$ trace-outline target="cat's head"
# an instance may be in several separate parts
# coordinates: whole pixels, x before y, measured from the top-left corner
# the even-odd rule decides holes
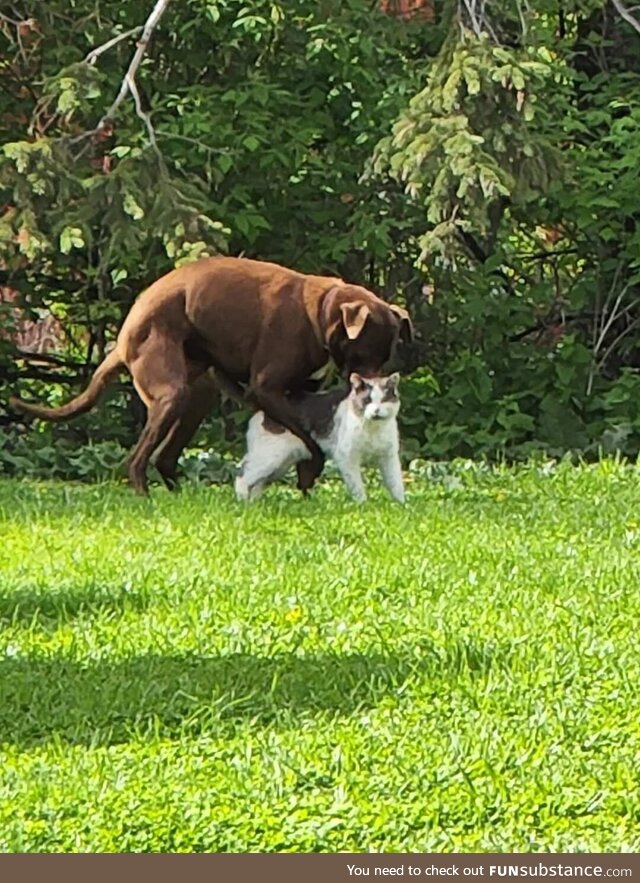
[[[351,404],[357,414],[367,420],[385,420],[394,419],[398,414],[400,403],[398,388],[399,380],[399,374],[395,373],[390,376],[365,378],[353,372],[350,376],[350,383],[351,387],[349,397]]]

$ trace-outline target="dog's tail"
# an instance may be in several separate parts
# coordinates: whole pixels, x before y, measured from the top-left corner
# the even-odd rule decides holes
[[[106,357],[95,371],[87,388],[79,395],[65,405],[58,408],[50,408],[25,402],[15,397],[9,398],[9,404],[18,410],[43,419],[55,422],[64,420],[78,416],[88,411],[94,406],[103,390],[122,367],[123,362],[116,346]]]

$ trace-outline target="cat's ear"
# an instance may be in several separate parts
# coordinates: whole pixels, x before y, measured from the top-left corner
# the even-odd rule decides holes
[[[397,395],[400,378],[399,372],[395,372],[387,378],[385,386],[387,391],[391,392],[392,394]]]
[[[349,379],[352,390],[357,393],[362,391],[365,387],[366,383],[364,379],[359,373],[352,372]]]

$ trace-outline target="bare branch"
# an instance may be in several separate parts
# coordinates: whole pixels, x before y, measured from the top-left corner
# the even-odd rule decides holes
[[[202,140],[183,135],[178,133],[161,130],[157,130],[155,134],[160,138],[164,138],[170,140],[175,139],[198,146],[201,149],[210,153],[217,154],[225,154],[229,155],[231,152],[229,148],[213,148],[207,144]]]
[[[628,330],[617,336],[612,345],[608,347],[604,355],[600,358],[600,352],[605,343],[608,334],[615,322],[627,315],[640,303],[640,299],[634,299],[624,308],[620,309],[622,301],[630,287],[628,283],[621,288],[611,308],[609,308],[615,289],[620,268],[619,264],[614,275],[614,280],[599,317],[596,321],[593,338],[593,358],[588,379],[586,393],[589,397],[592,391],[595,374],[601,370],[616,344],[627,334]],[[630,324],[634,326],[637,319]]]
[[[612,0],[614,6],[623,19],[629,23],[639,34],[640,32],[640,23],[622,3],[621,0]]]
[[[476,37],[481,37],[484,32],[498,45],[499,41],[486,14],[486,4],[485,0],[459,0],[458,15],[461,27],[463,25],[464,11],[465,10],[472,30]]]
[[[19,26],[21,22],[13,19],[6,15],[0,12],[0,21],[3,21],[15,27]]]
[[[106,119],[111,119],[130,91],[130,84],[135,82],[135,77],[144,55],[153,32],[168,5],[171,0],[157,0],[155,5],[144,26],[142,35],[137,45],[137,49],[130,63],[115,100],[105,115]]]
[[[555,250],[552,249],[539,251],[535,253],[519,253],[515,255],[518,259],[525,261],[552,259],[559,256],[570,254],[574,254],[577,252],[577,248],[573,247],[568,247]]]
[[[129,92],[133,97],[137,114],[144,123],[148,133],[151,145],[158,157],[163,170],[165,166],[163,158],[158,146],[154,130],[148,113],[143,109],[135,77],[146,51],[153,32],[171,0],[157,0],[142,30],[142,34],[122,81],[118,94],[109,109],[102,117],[95,128],[84,132],[71,138],[63,138],[68,144],[83,143],[105,129],[111,129],[112,121],[116,112],[125,99]],[[114,38],[93,50],[85,57],[84,62],[92,65],[101,54],[124,39],[141,30],[137,27]]]
[[[640,323],[640,318],[636,318],[629,323],[617,336],[607,349],[598,363],[597,370],[600,371],[604,368],[609,357],[617,345],[634,330],[637,328]]]
[[[522,7],[519,1],[520,0],[516,0],[516,4],[521,26],[522,32],[523,40],[526,40],[527,32],[527,27],[526,20],[523,13]]]
[[[466,9],[469,20],[471,24],[473,30],[476,36],[480,36],[480,26],[478,21],[475,15],[475,5],[473,2],[469,2],[469,0],[463,0],[463,4]]]
[[[25,360],[36,364],[41,363],[45,365],[52,365],[57,367],[73,369],[80,369],[83,367],[82,363],[72,361],[47,353],[39,353],[17,348],[15,351],[15,358],[19,360]]]
[[[99,56],[120,42],[139,32],[143,28],[139,26],[118,35],[100,46],[90,51],[84,59],[84,63],[91,65],[93,65]]]
[[[151,145],[157,155],[162,166],[164,167],[164,159],[158,146],[155,133],[149,114],[143,109],[137,85],[133,76],[128,73],[126,77],[129,89],[134,99],[137,114],[144,123],[147,129]]]

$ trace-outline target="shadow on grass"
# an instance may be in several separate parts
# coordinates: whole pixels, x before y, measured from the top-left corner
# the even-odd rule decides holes
[[[115,590],[112,585],[98,586],[71,587],[59,590],[47,587],[18,589],[14,592],[0,592],[0,624],[10,624],[23,625],[35,621],[46,626],[47,622],[56,627],[62,622],[67,621],[83,614],[91,614],[106,610],[122,612],[126,610],[141,611],[148,607],[148,600],[143,593],[123,587]]]
[[[458,676],[484,677],[491,668],[511,665],[507,648],[484,647],[462,648],[457,644],[445,650],[425,646],[419,655],[408,648],[400,654],[365,653],[359,654],[319,653],[303,656],[288,652],[271,656],[232,654],[218,657],[145,655],[125,660],[79,663],[71,660],[36,658],[29,659],[9,658],[0,663],[0,741],[26,747],[54,739],[73,744],[113,744],[152,734],[165,738],[221,732],[244,721],[254,726],[295,725],[305,716],[321,714],[345,715],[369,708],[424,681],[427,690],[453,689]]]
[[[397,658],[379,655],[283,654],[267,657],[245,654],[233,654],[219,657],[185,656],[140,656],[119,662],[109,661],[83,664],[71,660],[10,658],[0,662],[0,740],[24,747],[54,739],[76,744],[112,744],[155,733],[165,738],[219,730],[222,724],[244,719],[260,725],[326,711],[345,715],[361,707],[371,707],[406,679],[411,668]]]

